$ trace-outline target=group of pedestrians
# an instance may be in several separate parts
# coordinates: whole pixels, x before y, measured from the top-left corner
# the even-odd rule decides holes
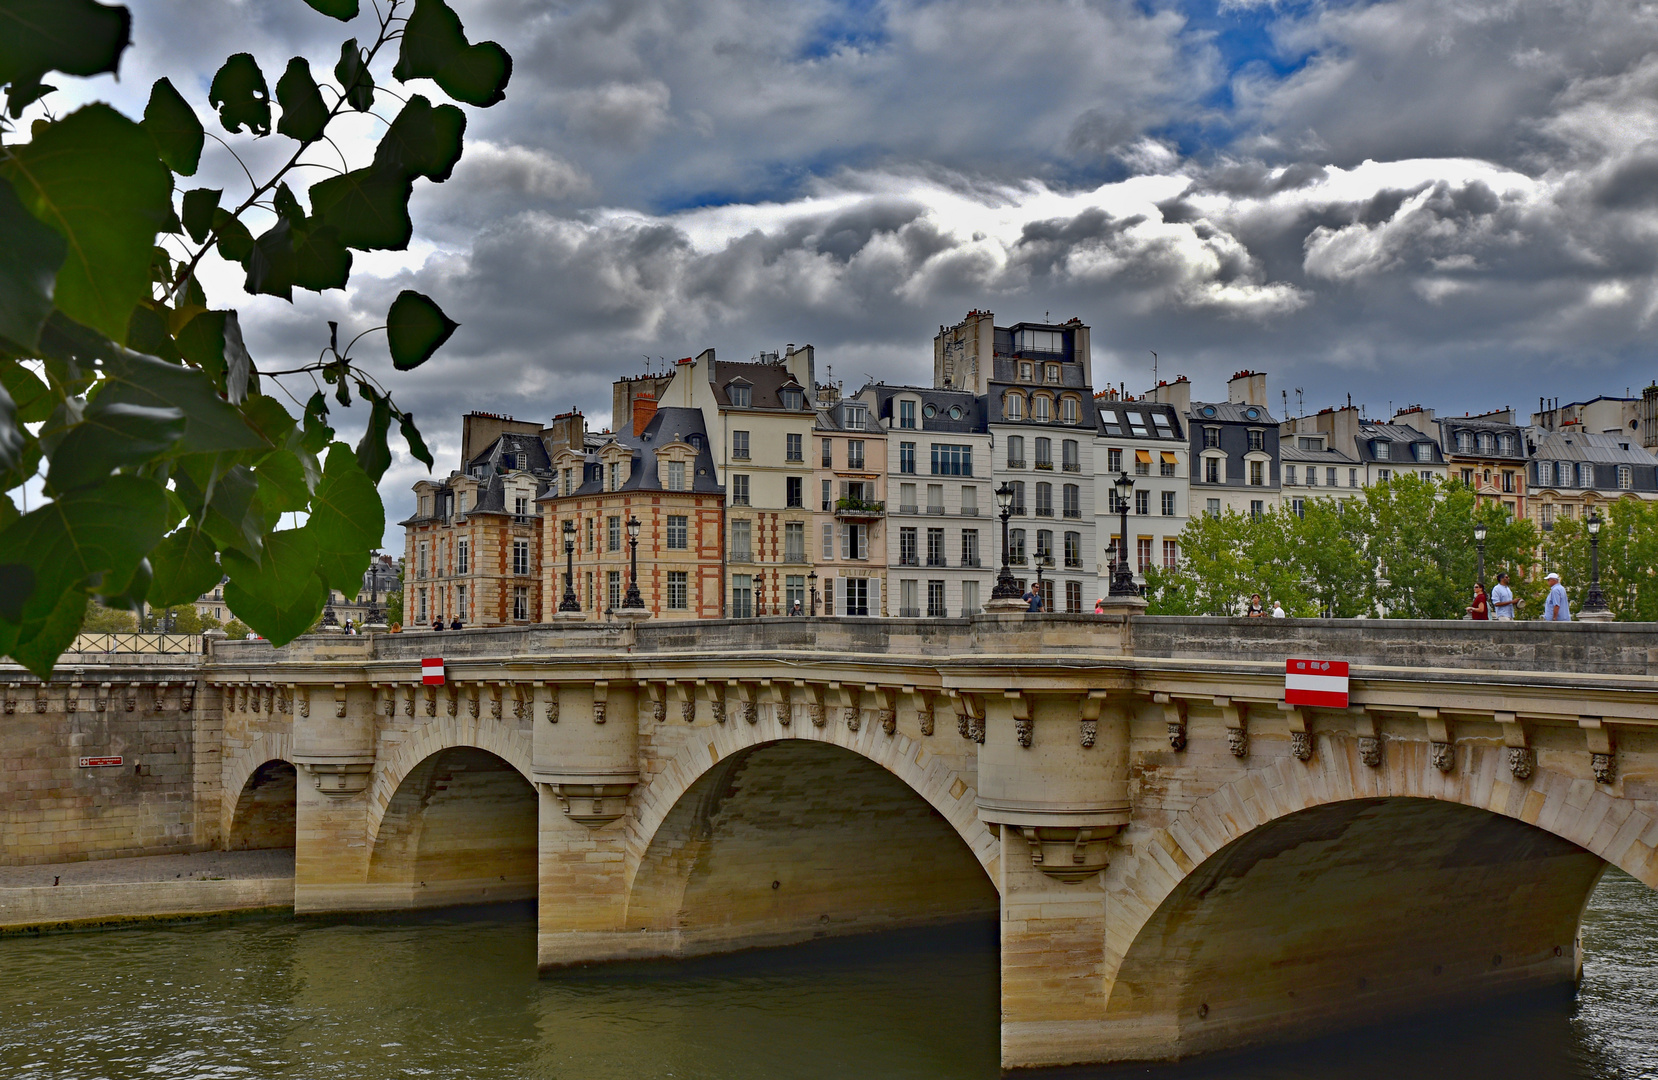
[[[1473,602],[1466,610],[1470,619],[1508,621],[1515,619],[1519,605],[1509,585],[1509,576],[1505,571],[1497,575],[1497,583],[1487,595],[1482,581],[1476,583]],[[1572,621],[1567,593],[1558,573],[1550,572],[1545,579],[1549,584],[1549,590],[1544,600],[1540,618],[1545,621]]]
[[[1270,613],[1265,609],[1260,594],[1256,593],[1251,596],[1245,612],[1245,617],[1261,617],[1284,618],[1287,614],[1278,600],[1274,601]]]

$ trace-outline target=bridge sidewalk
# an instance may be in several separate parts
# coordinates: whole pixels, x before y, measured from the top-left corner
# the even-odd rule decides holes
[[[0,868],[0,933],[41,929],[87,927],[143,920],[191,917],[293,907],[294,854],[291,849],[203,853],[84,861]]]

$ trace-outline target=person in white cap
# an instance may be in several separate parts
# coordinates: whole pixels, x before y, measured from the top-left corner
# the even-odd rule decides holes
[[[1546,580],[1551,584],[1544,605],[1543,619],[1550,621],[1571,621],[1571,617],[1567,595],[1558,573],[1552,572],[1546,575]]]

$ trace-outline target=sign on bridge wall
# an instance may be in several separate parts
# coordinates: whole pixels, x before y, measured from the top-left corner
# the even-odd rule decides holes
[[[1293,658],[1286,660],[1285,697],[1286,704],[1333,708],[1347,708],[1349,701],[1349,666],[1347,662]]]

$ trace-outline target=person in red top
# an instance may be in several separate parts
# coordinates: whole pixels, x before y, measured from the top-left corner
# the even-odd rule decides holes
[[[1473,620],[1486,620],[1490,619],[1487,597],[1483,587],[1483,583],[1476,583],[1473,605],[1465,609]]]

